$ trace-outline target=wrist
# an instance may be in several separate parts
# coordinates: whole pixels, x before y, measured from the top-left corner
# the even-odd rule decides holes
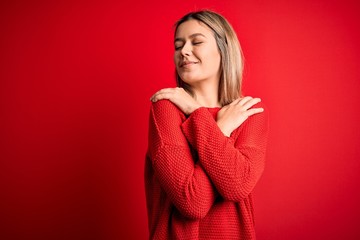
[[[201,107],[201,105],[195,105],[193,106],[189,106],[188,110],[186,114],[189,115]]]
[[[221,121],[217,121],[217,124],[219,128],[226,137],[230,137],[231,132],[227,129],[226,128],[222,123]]]

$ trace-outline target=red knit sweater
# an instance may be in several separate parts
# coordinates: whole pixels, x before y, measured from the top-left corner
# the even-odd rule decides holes
[[[255,239],[253,208],[251,193],[263,171],[268,132],[268,124],[267,111],[250,117],[228,137],[223,134],[216,123],[216,115],[220,108],[208,108],[202,107],[194,111],[190,116],[186,116],[173,104],[167,100],[162,100],[152,104],[150,113],[148,150],[146,155],[145,172],[145,183],[150,239],[204,239],[208,240],[231,239]]]

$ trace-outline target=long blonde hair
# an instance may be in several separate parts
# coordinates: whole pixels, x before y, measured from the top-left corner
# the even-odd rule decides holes
[[[203,11],[190,12],[177,21],[175,25],[175,35],[179,26],[183,23],[189,20],[196,20],[203,23],[212,30],[221,56],[221,72],[220,76],[218,98],[221,105],[223,106],[230,103],[236,99],[241,95],[242,77],[244,65],[244,59],[239,41],[235,32],[229,22],[221,15],[212,11],[206,10],[201,10]],[[181,87],[193,95],[190,86],[183,81],[175,70],[177,86]]]

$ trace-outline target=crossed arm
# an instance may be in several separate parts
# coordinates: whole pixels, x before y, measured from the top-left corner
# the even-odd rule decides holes
[[[206,108],[200,107],[194,110],[187,119],[172,102],[166,100],[157,102],[152,105],[150,114],[149,137],[149,152],[155,173],[161,186],[179,211],[185,216],[191,218],[203,218],[211,208],[219,193],[225,200],[238,201],[247,196],[252,190],[263,171],[265,151],[267,138],[267,114],[256,114],[243,123],[240,127],[231,133],[231,137],[226,137],[212,116]],[[189,143],[197,153],[192,153]]]

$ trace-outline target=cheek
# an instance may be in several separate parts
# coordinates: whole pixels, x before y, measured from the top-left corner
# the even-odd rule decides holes
[[[219,52],[217,51],[212,51],[211,53],[210,51],[207,57],[209,63],[214,69],[214,70],[218,68],[220,66],[221,62],[221,57]]]
[[[175,51],[173,56],[173,60],[176,66],[177,66],[177,64],[180,60],[181,59],[180,54],[178,51]]]
[[[218,49],[216,47],[216,51],[214,51],[213,55],[214,53],[214,62],[216,62],[216,64],[219,68],[221,64],[221,55]]]

